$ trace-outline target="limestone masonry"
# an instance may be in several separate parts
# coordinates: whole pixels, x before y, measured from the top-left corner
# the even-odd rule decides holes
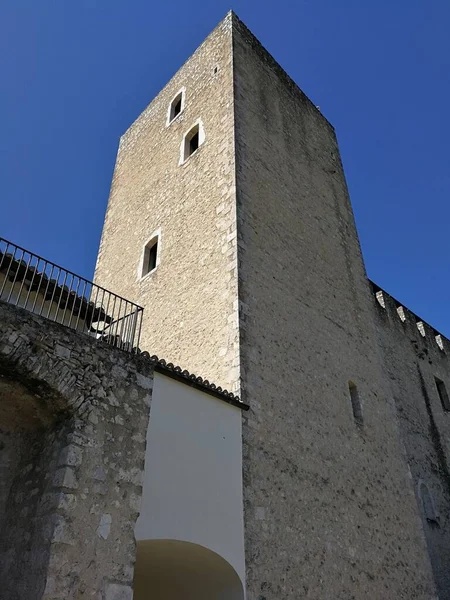
[[[95,273],[95,283],[144,308],[139,348],[150,354],[123,351],[2,302],[0,306],[0,472],[0,597],[7,599],[61,599],[130,600],[159,599],[270,600],[293,599],[450,600],[450,342],[367,278],[334,129],[233,12],[229,13],[121,138]],[[166,358],[170,365],[149,360],[149,354]],[[182,375],[181,367],[208,380]]]

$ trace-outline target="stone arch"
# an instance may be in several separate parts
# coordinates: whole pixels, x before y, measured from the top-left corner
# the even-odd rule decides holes
[[[177,600],[181,597],[185,600],[244,600],[244,594],[243,585],[237,573],[226,560],[216,553],[203,546],[189,542],[170,539],[141,540],[137,544],[137,550],[134,580],[134,600]]]

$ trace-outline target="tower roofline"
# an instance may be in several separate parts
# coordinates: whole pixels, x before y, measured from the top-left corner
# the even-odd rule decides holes
[[[233,10],[230,10],[227,14],[224,20],[227,18],[231,18],[232,24],[232,34],[237,30],[239,30],[244,33],[255,50],[260,54],[262,59],[283,81],[297,93],[300,93],[307,101],[318,115],[326,122],[333,132],[336,131],[334,127],[305,93],[267,49],[263,45],[255,35]]]
[[[136,118],[122,134],[121,138],[125,136],[136,124],[144,113],[148,111],[158,96],[170,85],[172,81],[191,59],[194,55],[198,53],[201,49],[215,33],[222,26],[229,20],[233,23],[233,17],[238,18],[234,11],[229,10],[226,14],[216,25],[193,51],[184,61],[172,75],[158,92],[145,107]]]
[[[248,41],[256,51],[260,54],[263,61],[296,93],[300,93],[305,100],[309,103],[311,107],[327,124],[334,132],[334,127],[312,101],[259,40],[246,24],[242,21],[234,10],[230,9],[224,16],[176,71],[158,93],[143,110],[140,114],[130,125],[122,135],[121,138],[125,135],[132,129],[143,113],[149,110],[153,103],[154,99],[169,86],[173,78],[182,70],[184,66],[214,34],[218,28],[222,27],[227,21],[231,21],[231,33],[232,37],[238,31],[246,36]]]

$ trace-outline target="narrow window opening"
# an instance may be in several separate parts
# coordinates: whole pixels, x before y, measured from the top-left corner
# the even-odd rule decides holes
[[[155,244],[151,247],[149,251],[148,268],[148,272],[152,271],[155,267],[156,269],[157,249],[158,245],[156,241]]]
[[[167,126],[183,111],[184,107],[184,92],[182,89],[175,97],[171,102],[169,108],[167,120]]]
[[[435,381],[438,393],[444,410],[446,411],[450,411],[450,402],[446,388],[446,387],[443,381],[435,377]]]
[[[194,133],[189,142],[189,155],[193,154],[198,148],[199,146],[199,133],[197,128],[197,131]]]
[[[185,136],[182,143],[181,151],[180,164],[181,164],[197,151],[204,141],[204,133],[201,122],[199,122],[191,128]]]
[[[181,95],[178,100],[176,102],[173,107],[173,118],[175,118],[181,111],[181,104],[182,102]]]
[[[363,425],[363,419],[361,403],[359,397],[358,391],[356,385],[350,381],[349,384],[349,389],[354,419],[356,424]]]
[[[142,272],[141,276],[143,277],[151,272],[156,269],[158,262],[158,237],[154,237],[145,247],[142,268]]]

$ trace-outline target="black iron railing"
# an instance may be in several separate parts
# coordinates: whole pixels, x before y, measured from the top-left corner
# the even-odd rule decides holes
[[[142,321],[143,308],[67,270],[0,237],[0,299],[92,336],[130,352],[137,352]]]

